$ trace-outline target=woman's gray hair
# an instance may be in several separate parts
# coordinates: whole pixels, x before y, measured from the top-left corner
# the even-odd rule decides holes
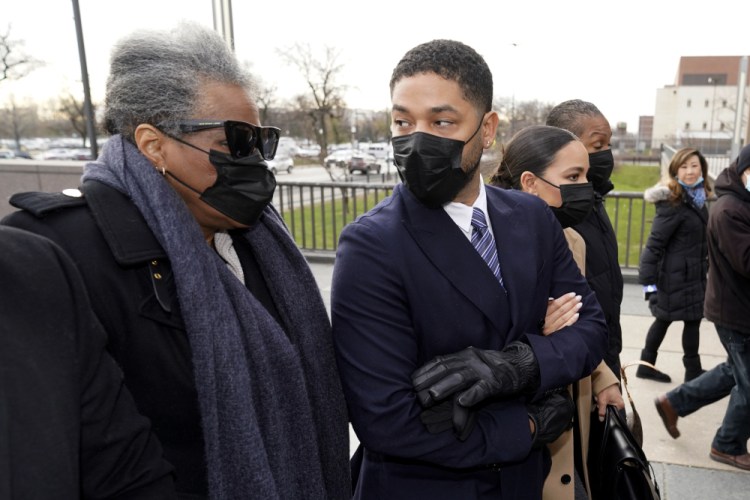
[[[180,135],[175,123],[189,118],[201,101],[200,89],[207,82],[217,82],[236,85],[246,88],[251,95],[254,90],[254,83],[250,75],[241,68],[234,54],[222,38],[214,31],[196,23],[184,22],[169,31],[139,30],[119,40],[112,50],[109,75],[106,88],[104,126],[106,133],[119,134],[133,142],[136,126],[146,123],[157,126],[169,134]]]

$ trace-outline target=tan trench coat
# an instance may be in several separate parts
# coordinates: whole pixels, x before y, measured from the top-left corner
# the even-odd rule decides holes
[[[543,500],[574,500],[574,432],[571,428],[548,446],[552,459],[552,467],[543,487]],[[608,366],[602,361],[591,375],[576,382],[578,386],[578,397],[576,401],[577,415],[580,431],[580,446],[582,454],[583,463],[586,464],[588,451],[590,414],[594,406],[593,395],[610,386],[618,383],[618,379]],[[584,276],[585,274],[585,243],[582,237],[572,228],[565,228],[564,233],[574,258]],[[590,498],[590,487],[587,471],[585,470],[583,479]],[[573,387],[569,386],[569,391],[573,396]]]

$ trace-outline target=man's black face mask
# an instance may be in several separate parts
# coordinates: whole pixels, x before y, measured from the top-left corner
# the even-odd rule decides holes
[[[462,168],[462,154],[464,146],[470,142],[481,128],[481,120],[479,126],[467,141],[445,138],[422,132],[417,132],[407,135],[392,138],[395,164],[403,183],[422,203],[431,208],[438,208],[454,199],[464,186],[469,182],[473,168],[467,173]]]

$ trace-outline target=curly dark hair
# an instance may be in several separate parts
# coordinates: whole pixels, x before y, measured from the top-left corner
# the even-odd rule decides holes
[[[516,133],[503,149],[503,159],[489,180],[489,184],[509,189],[521,190],[520,177],[524,171],[529,171],[539,177],[543,176],[549,166],[554,160],[557,153],[566,145],[579,139],[571,132],[561,128],[543,125],[536,125],[527,127]]]
[[[452,40],[438,39],[418,45],[407,52],[393,70],[390,82],[390,90],[392,95],[394,87],[401,79],[423,73],[434,73],[446,79],[457,82],[463,92],[465,99],[475,105],[482,113],[491,111],[493,96],[493,83],[492,74],[484,58],[472,48],[460,42]]]
[[[561,103],[555,106],[550,112],[546,120],[546,125],[562,128],[572,132],[579,137],[584,132],[581,118],[588,117],[598,117],[603,115],[599,109],[594,104],[578,99],[573,99]]]

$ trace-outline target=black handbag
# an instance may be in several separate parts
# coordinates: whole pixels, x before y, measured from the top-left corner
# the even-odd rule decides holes
[[[653,470],[641,447],[642,441],[642,432],[637,440],[625,419],[615,406],[607,406],[604,422],[599,422],[597,411],[592,413],[590,435],[588,464],[589,480],[593,500],[660,500],[660,494]],[[636,434],[640,429],[640,420],[628,390],[628,397],[632,407]],[[623,371],[623,382],[627,392],[627,380]]]

